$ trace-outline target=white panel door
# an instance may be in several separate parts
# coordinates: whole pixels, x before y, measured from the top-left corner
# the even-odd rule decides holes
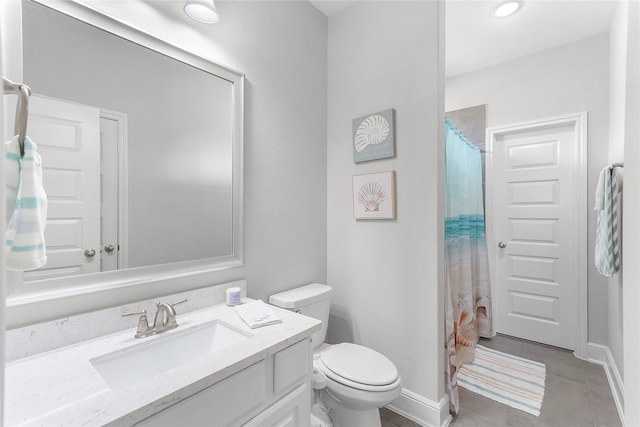
[[[47,248],[47,263],[43,268],[25,273],[25,280],[36,280],[85,273],[100,272],[100,158],[99,109],[92,107],[34,95],[30,99],[28,134],[37,145],[43,160],[43,184],[48,197],[48,215],[45,236]],[[93,257],[84,255],[87,250],[96,252]]]
[[[570,349],[574,346],[574,291],[577,281],[573,273],[577,259],[574,249],[575,190],[574,179],[576,136],[573,124],[559,124],[554,126],[540,127],[498,135],[493,142],[493,207],[495,276],[496,302],[496,332]]]

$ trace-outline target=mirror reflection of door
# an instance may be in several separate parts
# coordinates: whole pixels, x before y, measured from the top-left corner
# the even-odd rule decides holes
[[[36,280],[118,269],[117,255],[118,243],[117,239],[118,203],[117,185],[118,165],[117,142],[119,121],[102,117],[98,108],[51,98],[33,95],[30,101],[29,124],[28,133],[37,145],[43,160],[43,184],[48,197],[47,227],[45,233],[47,249],[47,264],[39,269],[25,273],[25,280]],[[103,250],[106,245],[114,246],[112,251]]]
[[[100,211],[100,271],[109,271],[127,268],[127,245],[126,230],[121,229],[127,222],[127,178],[124,172],[127,166],[126,157],[126,137],[128,129],[128,120],[126,114],[108,110],[100,109],[100,192],[101,196]]]

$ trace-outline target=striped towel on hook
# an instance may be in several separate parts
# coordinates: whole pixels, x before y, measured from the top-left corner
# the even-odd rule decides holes
[[[596,205],[594,209],[598,211],[596,233],[595,260],[595,265],[599,273],[607,277],[612,277],[620,268],[620,242],[619,219],[619,184],[616,169],[608,166],[601,171],[596,192]]]
[[[37,269],[45,265],[47,260],[44,233],[46,225],[47,209],[47,197],[42,184],[42,160],[36,150],[37,146],[26,136],[24,143],[24,156],[20,157],[20,149],[17,135],[10,141],[5,144],[5,176],[7,199],[7,205],[8,225],[6,235],[6,245],[7,249],[6,264],[7,269],[21,271]]]

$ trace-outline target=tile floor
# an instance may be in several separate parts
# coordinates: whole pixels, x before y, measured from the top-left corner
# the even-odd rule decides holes
[[[450,425],[457,427],[493,427],[508,426],[527,427],[531,426],[552,427],[605,427],[622,426],[615,405],[603,367],[575,358],[572,352],[519,339],[499,335],[491,339],[481,339],[481,345],[514,355],[545,363],[547,370],[545,394],[539,418],[512,408],[459,387],[461,409]],[[382,427],[417,427],[417,424],[383,407],[381,413]]]

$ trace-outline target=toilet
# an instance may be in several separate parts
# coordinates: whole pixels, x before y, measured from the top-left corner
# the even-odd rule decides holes
[[[311,336],[311,343],[313,354],[314,380],[314,389],[320,389],[321,404],[328,408],[333,427],[377,427],[381,425],[379,409],[390,403],[400,395],[402,383],[396,366],[385,356],[369,348],[357,344],[347,343],[328,345],[325,341],[330,307],[331,287],[323,284],[314,283],[270,296],[269,300],[270,304],[315,318],[322,321],[322,329]],[[316,420],[315,425],[332,425]]]

